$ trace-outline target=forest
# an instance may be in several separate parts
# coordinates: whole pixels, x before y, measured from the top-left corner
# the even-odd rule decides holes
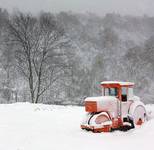
[[[71,105],[82,105],[85,97],[92,96],[99,96],[101,93],[100,82],[103,81],[113,80],[120,81],[130,81],[135,83],[135,91],[136,95],[140,96],[142,101],[146,103],[154,103],[154,17],[150,17],[146,15],[142,16],[131,16],[127,15],[123,16],[115,13],[109,13],[103,16],[99,16],[92,13],[84,13],[63,12],[57,13],[41,12],[36,15],[29,13],[25,13],[18,11],[11,13],[4,9],[0,9],[0,103],[26,102],[50,104]]]

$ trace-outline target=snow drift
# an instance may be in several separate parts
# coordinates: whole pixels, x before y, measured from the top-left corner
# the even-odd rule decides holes
[[[119,150],[126,149],[124,150],[137,149],[143,150],[146,149],[153,149],[154,129],[154,105],[148,105],[146,106],[149,112],[150,112],[149,121],[139,128],[135,129],[125,132],[116,131],[112,133],[97,133],[87,132],[80,129],[80,123],[84,114],[84,108],[75,106],[63,106],[47,105],[39,104],[19,103],[14,104],[1,104],[0,107],[0,150],[94,150],[101,148],[105,150],[110,150],[118,148]]]

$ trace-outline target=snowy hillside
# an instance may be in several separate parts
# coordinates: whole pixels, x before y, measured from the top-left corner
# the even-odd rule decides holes
[[[37,104],[21,103],[14,104],[7,104],[9,105],[1,104],[0,107],[0,150],[96,150],[101,148],[105,150],[118,149],[120,150],[125,149],[125,150],[138,149],[142,150],[146,149],[153,150],[154,128],[154,105],[148,105],[147,107],[148,111],[151,111],[151,119],[145,124],[140,128],[131,130],[127,132],[122,132],[118,131],[111,133],[99,133],[95,134],[90,132],[82,131],[80,128],[80,122],[84,114],[84,107],[58,106]]]

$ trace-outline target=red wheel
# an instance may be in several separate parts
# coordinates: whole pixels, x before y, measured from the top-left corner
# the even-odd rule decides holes
[[[101,126],[106,125],[107,122],[108,124],[112,122],[111,121],[109,115],[105,112],[101,112],[101,113],[93,115],[90,119],[89,121],[89,125],[96,126]]]
[[[98,116],[97,116],[95,120],[96,125],[97,124],[101,124],[107,121],[109,121],[109,119],[106,115],[102,114]]]
[[[132,103],[130,107],[129,114],[131,117],[135,126],[138,125],[142,125],[146,120],[146,112],[145,105],[140,101],[136,101]]]

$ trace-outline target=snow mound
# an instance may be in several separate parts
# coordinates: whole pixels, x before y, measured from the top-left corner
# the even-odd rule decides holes
[[[41,104],[19,103],[14,104],[1,104],[0,107],[0,150],[88,150],[101,149],[111,150],[117,148],[120,150],[141,149],[139,150],[149,149],[153,149],[154,129],[154,105],[148,105],[146,106],[150,115],[150,120],[143,125],[142,127],[125,132],[118,131],[111,133],[99,133],[95,134],[91,132],[87,132],[80,129],[80,123],[84,115],[84,108],[75,106],[65,106],[45,105]]]

